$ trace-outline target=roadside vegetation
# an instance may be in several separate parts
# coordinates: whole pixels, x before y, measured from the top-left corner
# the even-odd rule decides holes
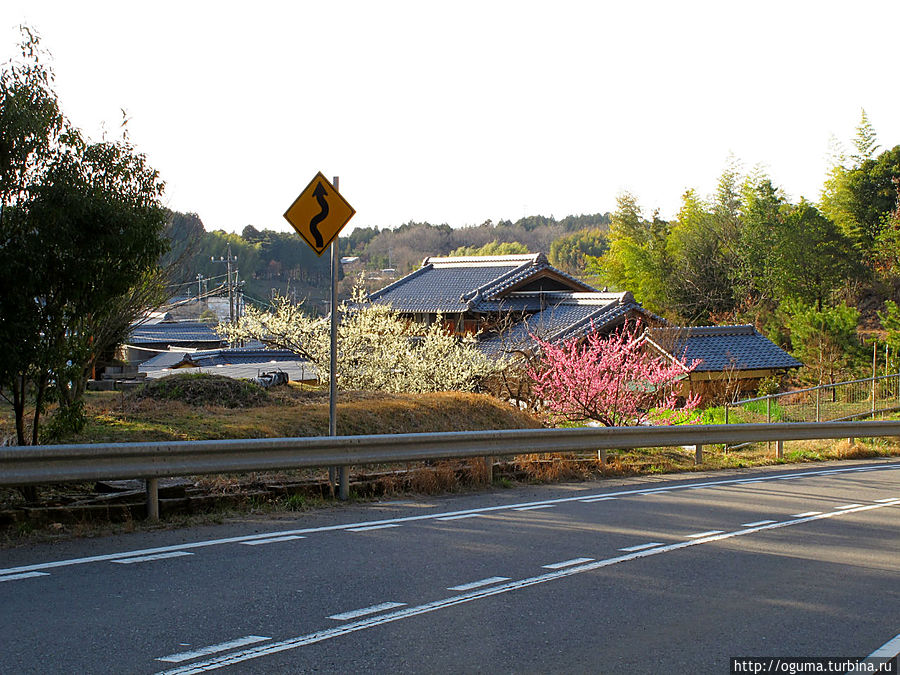
[[[251,384],[211,375],[175,375],[128,393],[88,392],[85,396],[86,423],[81,431],[59,438],[59,442],[82,443],[274,437],[327,435],[328,425],[328,395],[326,389],[293,383],[265,391]],[[738,449],[710,446],[704,448],[704,464],[694,465],[694,448],[656,448],[610,451],[606,465],[593,453],[572,453],[497,457],[493,488],[509,488],[515,485],[768,466],[779,464],[900,455],[900,445],[880,439],[858,439],[852,446],[846,441],[787,442],[783,459],[776,459],[774,449],[763,443]],[[453,392],[414,394],[360,392],[341,392],[338,407],[338,434],[346,435],[526,428],[540,428],[546,421],[484,394]],[[167,513],[162,526],[192,525],[255,514],[275,515],[338,505],[329,493],[327,468],[313,470],[190,477],[182,481],[174,503],[190,498],[192,507]],[[25,509],[24,496],[17,490],[0,488],[0,544],[11,545],[38,537],[78,536],[151,527],[125,505],[99,507],[111,497],[97,494],[95,484],[41,486],[40,501]],[[351,468],[351,496],[356,501],[392,495],[433,495],[485,488],[484,464],[480,459]],[[14,433],[14,420],[6,410],[0,416],[0,435]],[[135,494],[132,503],[140,505],[144,498]]]

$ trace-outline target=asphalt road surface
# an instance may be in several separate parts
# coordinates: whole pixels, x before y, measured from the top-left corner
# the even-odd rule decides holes
[[[285,518],[261,517],[215,526],[35,545],[0,552],[0,673],[190,673],[216,670],[237,673],[729,673],[731,657],[860,657],[900,653],[900,460],[870,460],[751,471],[529,487],[458,496],[408,499],[326,509]]]

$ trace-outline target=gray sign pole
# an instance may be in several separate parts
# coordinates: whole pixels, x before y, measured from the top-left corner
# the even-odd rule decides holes
[[[338,243],[339,237],[336,235],[331,245],[331,280],[330,309],[331,313],[330,332],[330,371],[329,394],[329,436],[337,436],[337,412],[336,408],[337,394],[336,378],[337,364],[337,341],[338,322],[337,283],[339,259],[339,248]],[[339,481],[339,498],[346,501],[349,497],[349,466],[341,466]],[[339,177],[335,176],[333,180],[334,189],[339,192]]]

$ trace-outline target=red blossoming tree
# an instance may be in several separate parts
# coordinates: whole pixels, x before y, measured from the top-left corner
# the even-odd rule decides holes
[[[528,372],[534,383],[534,391],[552,414],[569,421],[594,420],[606,426],[631,426],[646,423],[654,412],[695,409],[700,399],[692,395],[680,405],[676,391],[678,383],[696,367],[698,362],[686,365],[646,353],[642,342],[639,325],[632,329],[624,328],[606,337],[591,332],[585,339],[575,338],[557,345],[535,338],[541,348],[541,358]]]

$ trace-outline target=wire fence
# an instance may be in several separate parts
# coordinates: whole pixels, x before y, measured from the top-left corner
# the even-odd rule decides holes
[[[900,409],[900,373],[896,374],[830,384],[733,402],[725,404],[725,423],[823,422],[856,419]]]

